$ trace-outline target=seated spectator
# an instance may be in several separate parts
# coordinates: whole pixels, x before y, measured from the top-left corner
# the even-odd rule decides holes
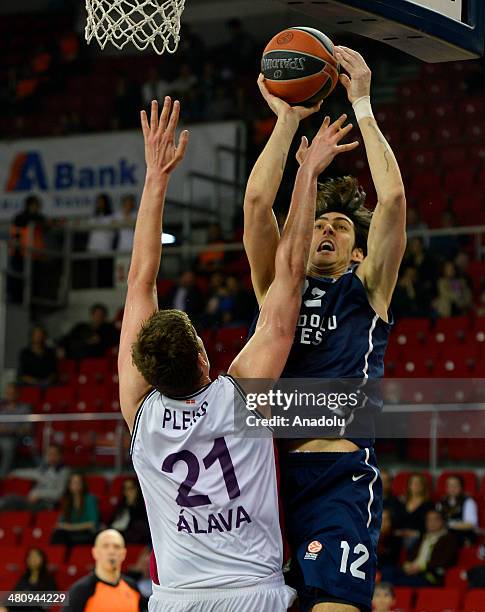
[[[404,508],[401,502],[392,492],[392,485],[393,479],[390,473],[387,469],[382,469],[381,472],[382,489],[383,503],[383,509],[390,512],[394,528],[397,528],[400,524],[402,517]]]
[[[96,199],[93,223],[96,227],[89,232],[87,247],[87,251],[93,253],[106,253],[113,250],[116,233],[115,229],[108,227],[113,223],[114,219],[111,200],[107,194],[99,194]],[[96,287],[113,287],[113,259],[109,257],[103,257],[89,262],[96,265]]]
[[[0,478],[3,478],[10,471],[18,444],[23,437],[29,435],[32,431],[32,424],[28,423],[0,423],[0,450],[1,454],[0,471]],[[19,391],[16,383],[8,383],[5,388],[4,396],[0,401],[0,414],[5,415],[23,415],[32,413],[32,408],[27,404],[19,401]]]
[[[119,333],[116,328],[112,323],[107,321],[108,312],[106,306],[99,303],[91,305],[90,312],[91,319],[89,322],[79,323],[72,328],[68,335],[63,338],[60,343],[64,349],[67,358],[79,360],[90,357],[103,357],[108,349],[118,344],[119,338]]]
[[[170,87],[168,82],[160,77],[157,68],[152,66],[149,70],[147,80],[142,83],[141,94],[143,106],[146,107],[150,106],[151,102],[154,100],[162,101],[169,92]]]
[[[395,535],[393,525],[391,512],[385,508],[382,513],[382,523],[378,543],[377,553],[378,559],[378,567],[382,572],[384,574],[387,568],[393,568],[398,566],[401,550],[401,539]]]
[[[244,29],[241,20],[237,18],[232,18],[226,22],[226,26],[229,37],[229,41],[226,45],[224,51],[224,58],[233,68],[246,67],[250,62],[258,46],[250,33]]]
[[[55,578],[48,570],[48,560],[44,551],[38,548],[34,547],[28,550],[26,557],[26,569],[16,584],[13,590],[21,592],[42,591],[57,591],[57,584]],[[26,612],[42,612],[46,608],[42,606],[17,606],[8,609],[14,611],[20,610]]]
[[[25,348],[20,352],[17,378],[20,383],[32,385],[41,385],[46,386],[55,382],[58,376],[56,352],[54,348],[47,345],[47,335],[45,329],[40,325],[35,325],[32,329],[30,336],[30,341],[29,346]]]
[[[430,241],[430,251],[442,260],[453,260],[457,253],[460,247],[460,237],[452,235],[442,235],[438,236],[433,236]],[[449,229],[456,228],[458,224],[455,214],[449,210],[442,212],[440,229]]]
[[[179,278],[176,285],[170,290],[163,300],[163,308],[172,309],[178,309],[187,313],[195,322],[201,314],[204,307],[204,297],[196,284],[196,278],[194,273],[187,269]]]
[[[443,584],[446,571],[456,563],[459,550],[459,545],[454,535],[448,532],[444,518],[439,511],[433,509],[427,512],[425,520],[426,529],[419,541],[410,552],[409,560],[404,563],[402,569],[398,567],[392,579],[393,584],[407,586],[438,586]]]
[[[463,479],[457,475],[451,475],[446,480],[446,495],[440,501],[437,507],[443,515],[447,524],[450,533],[454,534],[461,544],[467,543],[469,544],[476,541],[476,530],[478,527],[478,509],[477,504],[473,498],[466,495],[464,491],[464,486]]]
[[[395,604],[395,596],[393,587],[390,583],[382,582],[377,584],[376,585],[374,591],[372,602],[372,608],[373,612],[393,612]]]
[[[407,490],[400,529],[396,530],[396,535],[404,538],[404,544],[407,549],[411,548],[419,539],[425,529],[425,521],[427,513],[434,508],[430,498],[428,483],[424,475],[416,473],[410,476],[407,486]]]
[[[110,527],[120,532],[123,536],[127,544],[147,544],[151,542],[147,516],[144,501],[138,484],[135,479],[128,479],[123,482],[122,498],[116,510],[113,518]]]
[[[115,215],[115,219],[118,223],[122,223],[124,227],[119,228],[117,231],[116,250],[122,253],[131,253],[133,245],[134,231],[134,227],[136,219],[136,204],[135,195],[124,195],[121,202],[121,210]]]
[[[406,266],[399,276],[397,284],[392,301],[392,310],[396,318],[407,317],[417,317],[423,315],[418,302],[418,295],[419,291],[417,269],[411,266]]]
[[[61,514],[55,530],[52,536],[51,544],[60,544],[71,546],[82,544],[91,544],[93,540],[98,527],[99,519],[98,505],[96,497],[89,493],[87,487],[84,477],[78,473],[72,473],[69,479],[66,495],[64,497],[62,505]]]
[[[473,296],[467,282],[464,278],[457,275],[455,266],[453,262],[449,261],[444,264],[441,275],[437,283],[437,296],[433,301],[433,306],[440,317],[459,316],[464,314],[472,307]]]
[[[69,474],[69,468],[62,463],[62,453],[60,447],[52,445],[47,449],[46,460],[37,468],[25,468],[17,470],[12,473],[17,477],[29,479],[36,481],[36,483],[30,491],[27,497],[11,494],[0,498],[0,510],[14,510],[29,509],[34,510],[51,509],[56,506],[64,494]]]
[[[182,64],[180,67],[179,73],[176,79],[170,83],[169,88],[173,95],[178,97],[182,97],[186,94],[193,88],[197,85],[198,81],[197,76],[193,72],[189,64]]]
[[[221,268],[224,262],[225,256],[224,251],[219,248],[214,249],[210,247],[219,247],[224,244],[224,240],[222,236],[222,230],[219,224],[216,223],[209,226],[207,237],[207,248],[198,255],[198,266],[201,272],[209,273],[217,270]]]
[[[255,305],[250,294],[242,288],[239,279],[235,276],[231,275],[226,277],[224,287],[224,292],[219,301],[219,313],[221,321],[223,325],[234,325],[249,324],[253,318]]]

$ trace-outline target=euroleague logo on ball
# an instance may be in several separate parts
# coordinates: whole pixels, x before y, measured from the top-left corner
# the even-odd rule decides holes
[[[294,33],[288,31],[283,33],[277,38],[277,43],[282,45],[283,44],[289,43],[294,37]]]
[[[311,553],[318,553],[322,550],[323,546],[319,541],[313,541],[309,543],[307,550]]]

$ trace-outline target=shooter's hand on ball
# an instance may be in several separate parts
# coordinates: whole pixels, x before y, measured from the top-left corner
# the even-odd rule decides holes
[[[186,129],[181,133],[177,146],[175,142],[175,134],[178,123],[180,108],[180,103],[175,101],[172,108],[171,98],[166,96],[160,118],[158,116],[158,105],[157,101],[152,101],[150,122],[149,124],[146,111],[141,111],[141,124],[144,138],[147,173],[163,175],[169,175],[183,158],[187,147],[189,133]]]
[[[293,118],[297,123],[320,110],[323,100],[313,106],[309,107],[299,106],[291,106],[283,100],[271,94],[266,87],[264,75],[260,74],[258,78],[258,86],[264,98],[273,112],[275,113],[278,119],[285,118]]]
[[[334,123],[330,124],[330,118],[326,116],[321,127],[310,146],[306,137],[303,137],[301,144],[296,156],[300,166],[308,166],[318,174],[328,167],[335,157],[341,153],[350,151],[354,149],[359,145],[358,141],[346,144],[339,145],[338,143],[352,130],[352,123],[342,127],[348,117],[343,113]]]
[[[371,76],[371,71],[364,59],[359,53],[346,47],[336,46],[334,52],[335,57],[350,76],[343,74],[339,76],[340,81],[347,91],[349,101],[353,104],[358,99],[364,96],[370,96]]]

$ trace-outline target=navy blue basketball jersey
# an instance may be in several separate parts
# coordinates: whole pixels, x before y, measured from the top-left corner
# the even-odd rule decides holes
[[[294,342],[282,376],[284,378],[321,378],[334,379],[343,378],[366,379],[377,379],[382,377],[384,372],[384,356],[392,323],[383,321],[370,306],[365,288],[356,274],[357,265],[353,265],[338,279],[307,276],[305,283],[300,313],[296,329]],[[372,446],[374,439],[366,438],[352,439],[360,447]],[[250,333],[254,331],[255,321]]]

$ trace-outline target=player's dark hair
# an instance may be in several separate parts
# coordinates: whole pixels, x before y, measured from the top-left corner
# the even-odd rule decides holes
[[[318,185],[316,212],[316,219],[328,212],[336,212],[344,214],[352,220],[356,236],[354,248],[361,248],[365,256],[367,253],[367,240],[372,216],[372,212],[365,207],[366,194],[360,186],[357,179],[351,176],[346,176],[333,179],[329,179]]]
[[[132,356],[134,364],[149,384],[165,395],[176,397],[187,395],[196,390],[201,376],[200,370],[198,366],[198,355],[201,348],[194,328],[187,314],[178,309],[155,311],[143,325],[132,348]]]

